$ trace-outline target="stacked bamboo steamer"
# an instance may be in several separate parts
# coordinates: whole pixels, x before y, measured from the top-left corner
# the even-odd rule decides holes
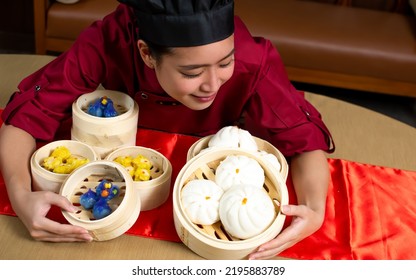
[[[138,146],[130,146],[117,149],[110,154],[103,160],[99,159],[93,148],[83,143],[73,140],[60,140],[48,144],[38,149],[32,156],[31,162],[34,191],[44,190],[53,191],[66,197],[80,210],[75,213],[63,212],[64,216],[69,223],[80,226],[88,230],[96,241],[103,241],[115,238],[127,231],[137,219],[141,211],[151,210],[162,205],[169,198],[172,169],[170,161],[160,153],[152,149]],[[110,181],[119,187],[121,191],[119,196],[110,202],[113,210],[110,215],[102,219],[94,219],[90,210],[86,210],[81,206],[79,201],[81,196],[90,189],[94,190],[102,180]],[[68,174],[57,174],[47,170],[40,165],[43,159],[48,156],[52,150],[60,146],[65,146],[72,152],[91,159],[89,163],[84,164]],[[135,181],[124,166],[114,161],[117,156],[128,156],[135,157],[138,155],[142,155],[149,159],[152,164],[150,181]]]
[[[73,122],[71,132],[71,139],[79,141],[88,144],[94,148],[101,158],[105,158],[108,154],[118,148],[126,146],[133,146],[136,142],[137,127],[139,110],[137,103],[131,97],[124,93],[116,91],[106,90],[96,90],[96,91],[82,95],[72,104],[73,118]],[[87,113],[87,109],[90,103],[104,96],[109,98],[113,101],[115,108],[119,115],[111,118],[104,118],[93,116]]]
[[[33,180],[33,189],[53,191],[67,197],[74,205],[78,206],[81,195],[90,189],[96,188],[100,181],[106,179],[118,184],[121,190],[120,196],[111,203],[113,210],[110,215],[102,219],[94,219],[91,212],[82,208],[76,213],[62,212],[69,223],[86,228],[97,242],[112,239],[122,234],[130,228],[138,218],[140,212],[153,209],[164,203],[169,195],[172,170],[171,164],[168,159],[158,152],[148,148],[136,146],[136,139],[138,115],[138,104],[125,93],[105,90],[98,90],[79,97],[73,104],[73,126],[71,132],[71,140],[65,140],[52,142],[40,148],[33,153],[31,160],[31,169]],[[42,168],[41,163],[57,146],[66,146],[73,154],[89,159],[89,163],[79,167],[69,174],[57,174]],[[153,165],[152,176],[150,181],[135,182],[124,166],[114,162],[116,156],[135,156],[139,154],[149,158]],[[111,118],[102,118],[89,115],[86,111],[87,105],[104,96],[112,99],[119,115]]]
[[[271,240],[277,236],[283,228],[285,217],[280,211],[280,205],[288,204],[288,193],[286,185],[286,181],[288,173],[288,165],[286,160],[279,150],[269,143],[259,138],[254,137],[259,149],[271,153],[276,156],[280,164],[280,169],[277,170],[268,162],[257,153],[238,148],[230,148],[216,147],[207,149],[211,135],[201,139],[191,146],[188,152],[188,160],[177,176],[173,190],[173,207],[175,228],[182,242],[190,249],[202,257],[209,259],[243,259],[259,246]],[[207,178],[213,181],[216,169],[223,160],[230,155],[243,155],[256,160],[261,166],[265,173],[265,181],[264,188],[273,202],[275,203],[276,217],[270,226],[260,234],[254,237],[242,240],[232,237],[224,228],[221,221],[209,226],[195,224],[190,220],[185,211],[181,201],[181,193],[182,189],[190,180]]]

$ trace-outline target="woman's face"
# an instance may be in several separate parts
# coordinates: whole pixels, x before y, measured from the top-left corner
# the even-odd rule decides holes
[[[219,89],[225,82],[231,78],[234,70],[234,36],[231,36],[224,40],[203,46],[180,48],[174,48],[172,54],[164,55],[160,61],[154,65],[156,75],[161,86],[170,96],[189,108],[195,110],[202,110],[210,106],[213,102],[217,94]]]

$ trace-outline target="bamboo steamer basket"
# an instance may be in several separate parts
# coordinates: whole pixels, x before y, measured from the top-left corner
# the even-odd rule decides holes
[[[172,172],[172,166],[169,160],[163,155],[155,150],[149,148],[138,146],[121,147],[114,151],[107,156],[106,160],[114,161],[119,156],[130,156],[134,158],[138,155],[142,155],[149,159],[152,163],[151,174],[151,179],[148,181],[133,181],[133,185],[136,189],[138,191],[141,202],[141,211],[147,211],[158,207],[164,203],[169,198]]]
[[[288,164],[286,159],[282,153],[274,146],[269,142],[257,137],[253,137],[258,147],[259,151],[264,151],[273,155],[276,156],[280,164],[280,168],[279,172],[281,177],[285,180],[287,179],[289,169],[288,168]],[[209,150],[203,151],[204,149],[208,148],[208,144],[213,135],[211,135],[202,138],[195,142],[189,149],[187,155],[187,161],[199,154],[201,151],[204,153]]]
[[[80,156],[87,159],[91,162],[95,161],[99,159],[98,155],[93,148],[84,143],[72,140],[59,140],[47,144],[41,147],[33,153],[30,160],[30,164],[32,177],[32,186],[33,190],[38,191],[50,191],[58,193],[62,184],[69,174],[60,174],[49,171],[42,167],[41,164],[46,157],[50,156],[51,152],[59,146],[63,146],[69,149],[71,153],[76,156]]]
[[[88,230],[95,241],[104,241],[116,238],[126,232],[135,222],[139,216],[140,212],[140,199],[137,191],[133,186],[133,182],[127,170],[121,165],[112,161],[101,160],[89,163],[75,170],[64,182],[59,193],[65,197],[76,206],[79,206],[79,211],[72,213],[62,210],[63,215],[69,223],[82,227]],[[91,211],[83,209],[79,202],[81,195],[86,192],[89,188],[94,189],[104,178],[112,182],[120,188],[120,196],[109,201],[110,207],[114,210],[111,214],[101,219],[95,219],[92,215]]]
[[[137,126],[139,110],[137,103],[131,97],[124,93],[116,91],[104,90],[97,90],[93,92],[81,95],[72,105],[73,117],[73,122],[71,132],[71,138],[87,144],[94,148],[101,158],[105,158],[110,152],[120,147],[135,145],[136,141]],[[119,115],[114,117],[106,118],[93,116],[87,113],[88,105],[104,96],[106,96],[112,100],[115,108]]]
[[[254,153],[237,148],[233,149],[216,147],[191,158],[180,171],[175,182],[173,190],[173,208],[175,228],[182,242],[190,249],[202,257],[208,259],[243,259],[260,245],[275,238],[280,232],[283,227],[285,216],[280,213],[280,205],[288,204],[288,194],[285,179],[280,174],[271,169],[267,163],[260,157]],[[265,182],[264,187],[274,203],[277,215],[274,221],[267,229],[257,236],[243,240],[234,238],[225,231],[220,221],[212,225],[208,226],[197,225],[190,221],[181,203],[181,190],[190,180],[197,179],[207,179],[214,180],[215,176],[215,171],[221,161],[225,159],[229,155],[243,155],[256,159],[265,171]]]

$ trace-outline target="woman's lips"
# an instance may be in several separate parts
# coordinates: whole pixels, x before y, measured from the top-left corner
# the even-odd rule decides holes
[[[213,94],[208,96],[199,96],[193,95],[198,101],[206,103],[204,102],[210,102],[214,100],[216,96],[216,93]]]

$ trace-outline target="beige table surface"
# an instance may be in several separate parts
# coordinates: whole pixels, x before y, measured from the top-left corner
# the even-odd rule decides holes
[[[328,157],[339,158],[359,162],[416,171],[416,129],[410,126],[370,110],[346,102],[312,93],[306,93],[306,98],[320,111],[336,142],[336,152]],[[123,235],[115,239],[106,242],[78,243],[50,243],[33,241],[20,221],[14,217],[0,215],[0,259],[62,259],[136,259],[159,260],[178,259],[183,260],[202,259],[181,243],[177,243],[127,235]],[[11,93],[16,90],[16,86],[20,80],[28,74],[41,67],[54,58],[49,56],[23,55],[0,55],[0,107],[3,108]]]

